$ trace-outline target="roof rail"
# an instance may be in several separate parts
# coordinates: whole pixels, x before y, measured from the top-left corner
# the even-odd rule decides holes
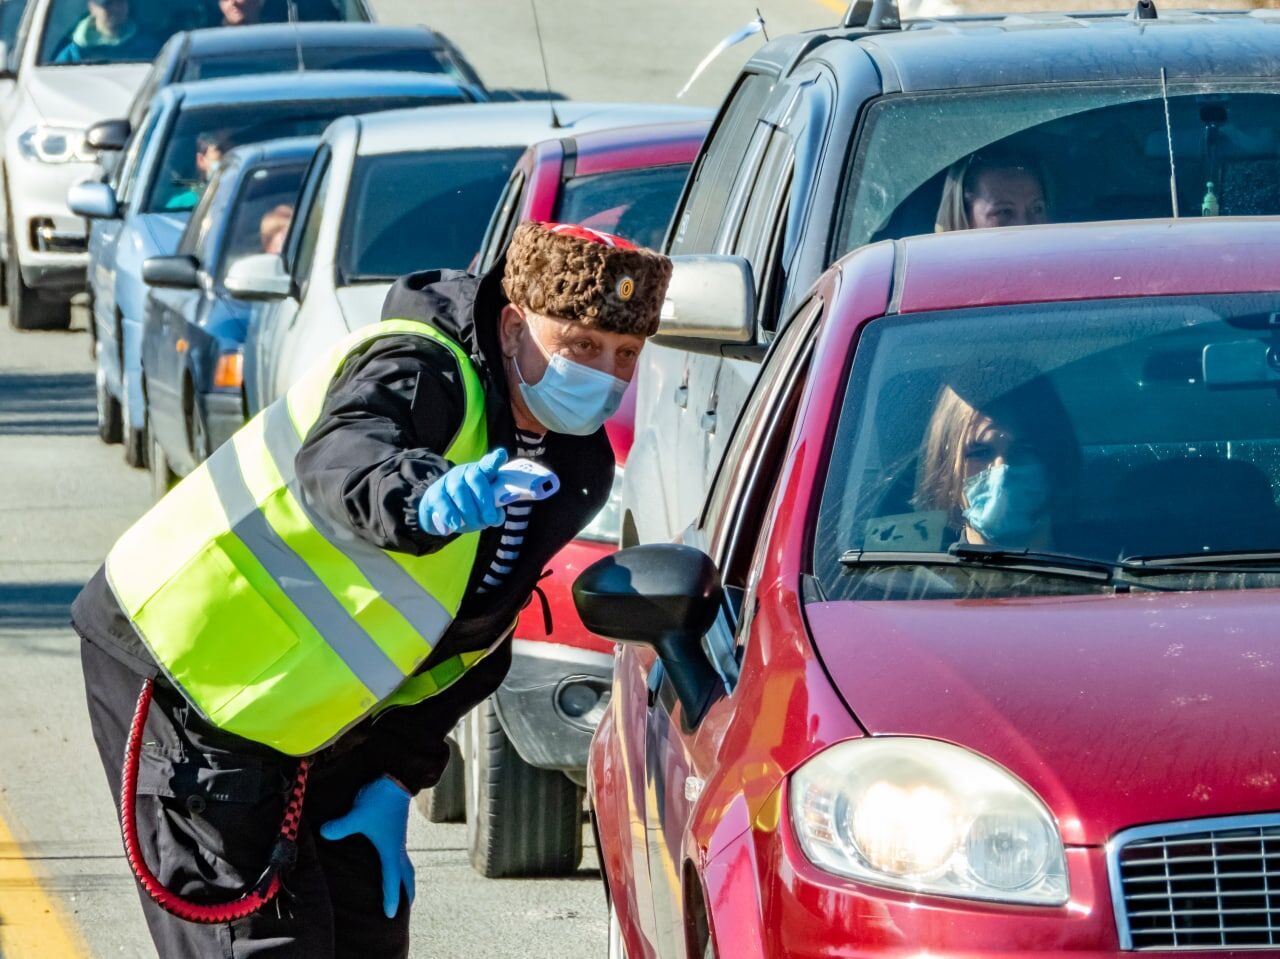
[[[869,30],[897,30],[901,28],[901,19],[897,0],[852,0],[845,14],[842,25],[846,28],[857,28]]]

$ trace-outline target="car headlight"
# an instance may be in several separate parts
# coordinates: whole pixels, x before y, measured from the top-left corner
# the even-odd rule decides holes
[[[85,143],[85,129],[40,123],[20,134],[17,141],[20,152],[26,159],[46,163],[93,162],[98,154]]]
[[[1022,904],[1061,905],[1068,899],[1065,852],[1056,824],[1041,800],[1024,784],[992,762],[956,746],[932,740],[898,737],[863,739],[837,744],[807,762],[793,774],[790,789],[791,820],[806,856],[819,867],[836,874],[879,885],[930,894]]]
[[[621,532],[623,469],[616,466],[612,488],[607,502],[584,529],[579,533],[577,538],[610,543],[616,545],[620,542]]]

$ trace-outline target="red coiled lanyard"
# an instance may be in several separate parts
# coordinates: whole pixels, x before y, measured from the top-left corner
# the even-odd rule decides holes
[[[138,838],[135,808],[142,734],[154,692],[154,681],[147,678],[141,690],[129,732],[124,763],[121,790],[121,827],[127,858],[136,877],[151,899],[168,912],[189,922],[205,924],[227,923],[254,914],[274,899],[282,889],[281,876],[296,861],[296,842],[311,760],[300,759],[291,792],[268,865],[255,885],[236,900],[217,904],[196,903],[178,896],[164,887],[145,862]]]

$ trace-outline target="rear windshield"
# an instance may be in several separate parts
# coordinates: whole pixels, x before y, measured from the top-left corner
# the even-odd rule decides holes
[[[616,234],[642,246],[658,249],[662,244],[677,201],[689,172],[690,163],[597,174],[570,179],[564,186],[555,218],[559,222],[582,224],[595,229]]]
[[[1158,78],[1149,83],[1079,84],[885,97],[871,106],[850,173],[832,259],[870,241],[941,231],[1042,222],[1074,222],[1169,217],[1176,207],[1180,216],[1247,216],[1280,214],[1280,96],[1272,89],[1249,83],[1169,84],[1166,104]]]
[[[243,256],[266,252],[280,253],[285,235],[293,215],[302,178],[306,168],[305,164],[254,169],[245,179],[231,209],[216,273],[217,282],[221,283],[229,264]]]
[[[1100,588],[1088,581],[990,568],[903,563],[901,554],[944,554],[958,543],[1061,553],[1103,561],[1187,557],[1188,562],[1280,546],[1280,294],[1118,300],[973,310],[881,319],[868,325],[859,343],[824,488],[816,537],[815,568],[829,597],[851,599],[941,598],[1081,592]],[[1144,575],[1131,581],[1134,588],[1190,589],[1280,585],[1280,575],[1242,575],[1226,565],[1221,574]],[[897,562],[876,566],[877,555],[899,553]]]
[[[523,147],[513,146],[378,155],[360,158],[355,165],[344,218],[338,256],[339,271],[345,282],[389,279],[418,270],[438,268],[465,269],[477,253],[488,219]]]
[[[224,17],[217,0],[108,0],[91,8],[87,0],[52,0],[46,13],[38,59],[39,65],[67,65],[99,63],[151,62],[164,44],[176,31],[225,25]],[[359,0],[292,0],[297,19],[305,21],[367,21],[367,13]],[[290,0],[238,0],[236,16],[243,16],[247,23],[288,23]]]
[[[334,47],[305,47],[301,52],[302,67],[311,70],[398,71],[446,75],[460,82],[467,82],[454,64],[428,48],[397,48],[373,49],[366,45],[352,48]],[[180,80],[189,81],[256,74],[291,72],[299,69],[299,52],[292,49],[221,54],[188,60]]]
[[[235,146],[272,139],[318,135],[335,119],[345,115],[451,102],[456,102],[453,98],[397,96],[354,99],[333,99],[195,108],[181,112],[171,130],[145,206],[146,212],[192,210],[197,203],[220,156]]]

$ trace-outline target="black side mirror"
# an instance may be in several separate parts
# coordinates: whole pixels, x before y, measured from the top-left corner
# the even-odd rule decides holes
[[[702,638],[714,623],[724,597],[717,567],[705,553],[684,545],[656,544],[627,548],[593,563],[576,579],[572,593],[579,613],[588,630],[615,641],[648,645],[655,649],[670,677],[690,725],[698,723],[720,681],[702,647]]]
[[[178,289],[195,289],[199,287],[199,262],[194,256],[186,255],[151,257],[143,261],[142,270],[142,277],[145,284],[159,288]]]
[[[89,128],[85,135],[85,142],[91,148],[102,151],[118,151],[123,150],[127,143],[132,130],[130,121],[126,119],[112,119],[98,122]]]

